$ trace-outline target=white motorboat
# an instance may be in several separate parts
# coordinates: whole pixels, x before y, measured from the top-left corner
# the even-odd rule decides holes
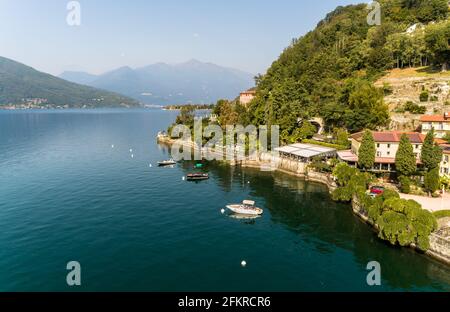
[[[176,162],[172,159],[168,159],[170,160],[166,160],[158,162],[158,166],[162,167],[167,166],[171,166],[176,165]]]
[[[237,214],[244,215],[258,216],[263,214],[263,209],[255,207],[255,202],[250,200],[244,200],[242,204],[237,204],[227,205],[226,207],[233,212]]]

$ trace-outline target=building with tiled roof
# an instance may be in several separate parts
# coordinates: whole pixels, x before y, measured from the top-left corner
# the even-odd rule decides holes
[[[436,115],[426,115],[422,116],[420,120],[421,126],[421,130],[422,134],[426,134],[427,133],[432,129],[434,128],[436,135],[436,137],[441,138],[445,137],[446,133],[450,133],[450,117],[449,113],[444,113],[446,114]]]
[[[256,96],[256,90],[253,88],[246,91],[240,93],[240,95],[239,100],[242,105],[248,105]]]
[[[401,138],[403,134],[406,134],[413,146],[413,150],[417,160],[417,164],[420,164],[422,146],[426,136],[417,132],[386,131],[381,132],[379,131],[373,131],[372,133],[376,147],[376,153],[375,164],[373,170],[381,172],[391,172],[395,170],[395,159]],[[362,132],[351,135],[352,146],[351,150],[338,152],[338,155],[340,159],[354,165],[356,165],[358,161],[358,154],[364,132]]]

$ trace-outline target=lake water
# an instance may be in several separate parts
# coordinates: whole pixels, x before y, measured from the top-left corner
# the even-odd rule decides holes
[[[177,112],[150,110],[127,111],[117,110],[79,111],[0,111],[0,291],[316,291],[450,291],[450,268],[408,249],[394,248],[379,240],[370,228],[353,215],[349,206],[332,202],[325,186],[276,173],[263,173],[257,170],[243,170],[213,163],[207,164],[203,170],[210,173],[211,179],[200,183],[185,182],[181,178],[192,170],[193,163],[185,162],[174,168],[157,168],[156,162],[169,157],[168,150],[156,144],[155,135],[174,120]],[[253,220],[240,220],[220,213],[225,204],[239,202],[244,199],[254,199],[265,211],[264,217]],[[82,287],[74,289],[66,285],[66,264],[73,259],[81,264]],[[366,264],[371,261],[381,262],[382,287],[368,287]],[[244,259],[248,266],[240,267]]]

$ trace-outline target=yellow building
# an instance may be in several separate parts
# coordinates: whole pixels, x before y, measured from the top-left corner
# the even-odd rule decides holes
[[[256,91],[251,89],[240,93],[240,96],[239,100],[242,105],[247,105],[254,99],[256,95]]]

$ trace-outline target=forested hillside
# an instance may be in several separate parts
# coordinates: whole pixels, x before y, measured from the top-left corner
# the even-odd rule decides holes
[[[54,107],[62,106],[74,108],[87,107],[91,108],[100,107],[136,107],[140,106],[137,101],[119,94],[73,83],[64,80],[36,70],[25,65],[6,58],[0,57],[0,106],[17,105],[27,104],[30,101],[38,101],[37,106]]]
[[[364,128],[373,129],[387,125],[389,118],[388,108],[383,101],[384,94],[389,92],[389,88],[375,88],[372,83],[384,74],[386,70],[398,67],[430,65],[437,70],[445,70],[450,60],[450,23],[448,19],[448,0],[380,0],[382,16],[382,23],[378,26],[369,26],[367,22],[368,10],[366,4],[339,7],[329,14],[317,25],[316,29],[293,41],[273,64],[265,75],[257,78],[257,97],[251,104],[246,114],[239,113],[239,122],[251,122],[257,124],[279,124],[284,138],[294,135],[298,118],[323,117],[330,129],[344,127],[351,131],[358,131]],[[219,103],[223,112],[230,111],[230,108],[224,109],[224,103]],[[238,104],[233,110],[243,110]]]

